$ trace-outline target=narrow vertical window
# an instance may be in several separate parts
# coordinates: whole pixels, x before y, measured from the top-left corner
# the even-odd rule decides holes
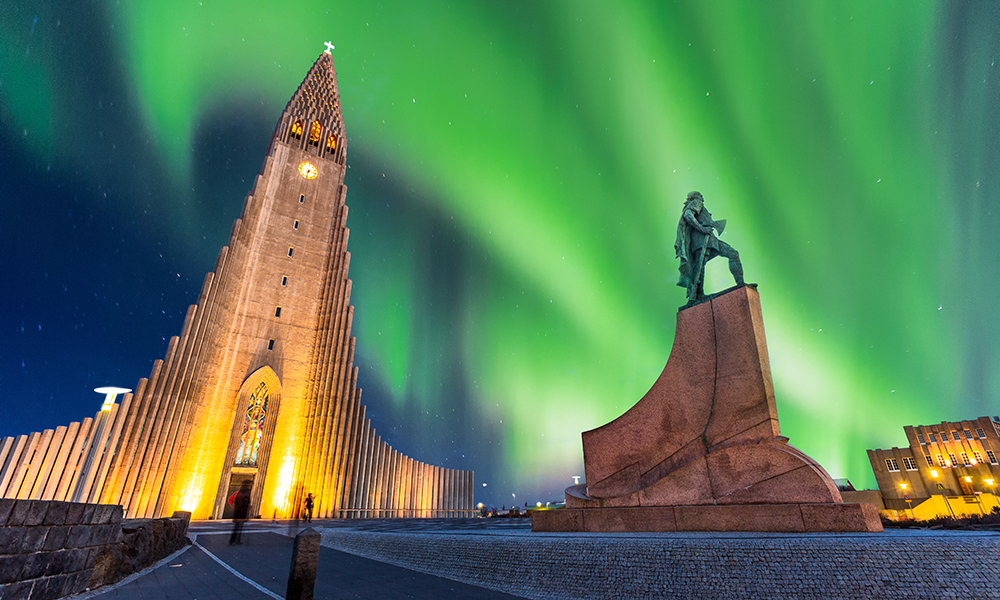
[[[304,194],[300,194],[300,196],[299,200],[300,204],[303,203],[304,203],[305,197],[305,195]]]
[[[266,384],[262,381],[254,391],[250,398],[246,412],[235,464],[255,466],[257,462],[257,455],[263,431],[263,427],[269,395]]]
[[[281,315],[281,308],[279,305],[275,310],[275,317],[280,317]]]
[[[982,454],[978,451],[973,451],[974,459],[977,464],[979,463],[983,463],[983,459]]]
[[[303,131],[303,125],[301,121],[297,121],[292,127],[291,132],[291,137],[295,139],[301,139]]]
[[[944,467],[948,466],[942,454],[938,454],[936,455],[938,463],[938,464],[943,467]]]
[[[321,135],[322,127],[318,121],[314,121],[311,126],[309,140],[310,145],[314,146],[318,146]]]
[[[950,460],[948,465],[949,467],[953,467],[958,465],[958,461],[954,453],[949,453],[948,455]]]
[[[326,145],[326,151],[329,153],[335,152],[337,143],[337,138],[331,135],[328,139]]]
[[[268,343],[268,350],[273,350],[275,341],[274,339],[270,339]]]
[[[295,220],[293,224],[293,229],[298,230],[299,228],[299,220]]]
[[[973,439],[973,436],[971,430],[966,429],[965,431],[964,429],[965,438],[968,439]]]
[[[933,433],[929,433],[929,438],[930,442],[935,443],[937,442],[936,434],[932,432]]]
[[[925,439],[923,434],[917,434],[917,439],[920,444],[925,444]]]
[[[287,276],[283,276],[281,281],[281,285],[283,286],[287,286],[287,282],[288,280]]]
[[[292,247],[291,246],[288,250],[288,257],[292,257],[294,252],[294,248]]]
[[[978,428],[976,429],[977,435],[980,439],[984,439],[986,437],[985,432],[982,428]]]
[[[935,464],[932,459],[931,455],[927,454],[929,455],[925,455],[925,460],[929,466],[933,467]]]
[[[991,464],[998,464],[994,453],[991,449],[986,451],[987,457],[988,457]]]

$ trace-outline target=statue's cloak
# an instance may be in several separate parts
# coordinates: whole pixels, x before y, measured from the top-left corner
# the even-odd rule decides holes
[[[685,202],[677,228],[676,236],[674,245],[675,255],[680,260],[678,286],[686,288],[697,279],[698,274],[691,271],[697,268],[694,262],[695,246],[691,245],[693,241],[704,243],[704,236],[690,225],[684,217],[685,213],[691,209],[691,205],[695,203],[695,199],[690,199]],[[692,240],[694,236],[698,240]],[[696,218],[700,215],[695,214]]]

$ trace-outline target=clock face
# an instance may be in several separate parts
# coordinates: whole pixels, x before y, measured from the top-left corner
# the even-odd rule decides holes
[[[304,160],[298,167],[298,171],[301,176],[306,179],[315,179],[318,174],[318,170],[316,166],[310,162]]]

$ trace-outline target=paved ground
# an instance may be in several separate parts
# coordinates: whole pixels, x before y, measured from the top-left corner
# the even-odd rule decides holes
[[[175,557],[129,581],[84,595],[99,600],[126,599],[130,600],[219,599],[246,598],[252,600],[284,599],[292,549],[292,536],[303,527],[291,523],[249,525],[244,535],[244,545],[228,546],[229,525],[225,523],[202,523],[192,525],[191,533],[196,535],[196,543]],[[315,593],[317,599],[429,599],[449,598],[487,600],[515,599],[519,597],[419,572],[326,548],[321,548]],[[321,528],[322,522],[313,523]]]
[[[530,598],[545,599],[745,598],[816,599],[957,598],[1000,599],[1000,535],[992,531],[892,530],[882,533],[727,533],[693,532],[604,534],[586,533],[532,533],[528,522],[516,520],[474,520],[439,523],[396,521],[374,523],[339,521],[322,530],[323,544],[359,555]]]
[[[894,530],[881,534],[663,533],[604,534],[532,533],[528,520],[449,520],[383,520],[319,521],[312,524],[324,536],[315,598],[325,598],[602,598],[770,598],[793,599],[858,598],[1000,598],[1000,535],[991,531]],[[224,598],[279,599],[284,595],[293,537],[302,527],[293,523],[254,523],[248,527],[245,546],[228,547],[229,524],[205,522],[192,525],[198,544],[122,585],[92,593],[93,598],[163,599]]]

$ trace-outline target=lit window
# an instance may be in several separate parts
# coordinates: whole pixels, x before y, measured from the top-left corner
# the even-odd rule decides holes
[[[904,468],[908,471],[912,471],[917,470],[917,466],[915,460],[910,457],[903,457]]]
[[[303,131],[303,126],[301,121],[297,121],[292,127],[291,132],[291,136],[295,139],[301,139]]]
[[[935,466],[935,464],[932,459],[931,455],[925,455],[925,460],[929,466]]]
[[[971,430],[965,429],[964,432],[966,439],[973,439],[973,436]]]
[[[335,151],[337,142],[336,136],[329,136],[326,145],[326,151],[331,153]]]
[[[262,381],[251,395],[246,412],[238,450],[236,457],[236,465],[256,465],[258,451],[263,431],[264,418],[266,414],[267,403],[269,396],[266,384]]]
[[[287,282],[288,280],[287,276],[283,276],[282,278],[281,285],[283,286],[287,286]]]
[[[937,454],[936,457],[937,457],[938,465],[944,467],[948,466],[942,454]]]
[[[304,194],[300,194],[299,202],[304,204],[305,196]]]
[[[926,444],[925,439],[923,434],[917,434],[917,438],[919,443],[922,444]]]
[[[318,146],[321,137],[321,133],[322,127],[318,121],[314,121],[311,126],[310,134],[309,139],[309,143],[314,146]]]
[[[966,452],[961,452],[960,455],[962,460],[962,464],[966,466],[970,466],[970,463],[968,455]]]
[[[294,248],[290,247],[288,250],[288,256],[291,257],[292,257],[294,252]]]
[[[989,460],[991,464],[998,464],[997,461],[996,457],[993,451],[991,450],[987,450],[986,453]]]
[[[948,466],[956,466],[958,465],[958,461],[954,453],[949,453],[949,457],[950,461]]]
[[[275,341],[274,339],[270,339],[268,343],[268,350],[273,350]]]
[[[930,442],[935,443],[937,442],[936,434],[934,433],[929,433],[929,438]]]
[[[280,317],[281,315],[281,308],[279,305],[275,310],[275,317]]]
[[[977,428],[976,431],[977,435],[980,439],[984,439],[986,437],[985,432],[982,428]]]
[[[980,463],[984,462],[983,459],[982,455],[979,451],[975,451],[973,452],[975,463]]]
[[[897,460],[893,458],[890,458],[885,460],[888,471],[896,472],[900,471]]]
[[[293,229],[298,230],[299,228],[299,220],[295,220],[293,224]]]
[[[961,435],[959,431],[953,431],[952,433],[952,437],[954,441],[960,441],[961,439]]]

